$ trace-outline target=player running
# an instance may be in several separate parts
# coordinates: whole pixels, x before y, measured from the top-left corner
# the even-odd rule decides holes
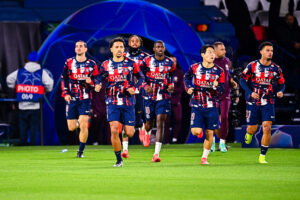
[[[227,150],[225,143],[228,134],[229,126],[229,120],[228,118],[231,101],[230,96],[231,90],[230,85],[232,85],[234,89],[236,89],[238,85],[237,84],[233,79],[231,76],[231,61],[225,56],[226,52],[225,45],[221,42],[215,42],[213,46],[214,46],[216,58],[215,57],[214,63],[218,66],[223,69],[224,73],[225,80],[224,85],[224,89],[223,94],[222,94],[218,97],[219,101],[220,119],[220,128],[215,130],[215,132],[218,138],[220,138],[219,147],[220,151],[224,153],[228,151]],[[215,136],[213,139],[213,143],[211,148],[211,152],[215,152]]]
[[[142,38],[136,35],[133,35],[129,37],[128,43],[129,47],[129,51],[125,53],[125,57],[127,57],[133,60],[137,63],[137,64],[140,69],[143,63],[143,59],[149,55],[145,52],[143,52],[140,48],[142,44]],[[136,102],[135,107],[135,112],[136,120],[135,127],[139,128],[139,138],[142,143],[145,133],[145,129],[143,119],[142,119],[144,107],[143,106],[143,100],[141,92],[138,88],[136,88],[135,95]],[[128,137],[124,134],[121,135],[126,137],[122,137],[123,150],[122,154],[121,154],[123,158],[129,158],[128,147]],[[134,82],[137,82],[136,78]]]
[[[128,137],[132,137],[134,135],[135,115],[135,108],[134,110],[135,100],[134,95],[137,88],[141,89],[143,85],[144,77],[139,68],[137,64],[132,60],[124,56],[125,44],[123,38],[117,37],[110,41],[110,50],[114,56],[112,58],[103,62],[100,68],[100,81],[104,81],[107,80],[106,91],[106,100],[107,108],[108,120],[110,124],[111,132],[111,140],[117,160],[114,167],[122,167],[123,163],[121,155],[121,144],[119,136],[119,131],[120,123],[124,123],[124,129],[125,133]],[[137,78],[137,82],[135,85],[133,74]],[[101,87],[97,87],[95,91],[100,91]]]
[[[77,157],[80,158],[84,157],[83,153],[88,136],[88,121],[91,108],[91,96],[92,89],[94,89],[96,78],[99,74],[96,62],[86,57],[87,48],[87,44],[83,41],[76,41],[75,50],[76,56],[68,59],[65,63],[62,75],[61,76],[61,84],[62,96],[66,102],[66,115],[68,127],[69,130],[72,131],[76,130],[76,128],[80,127],[79,139],[80,143],[79,145],[79,149],[77,153]]]
[[[285,81],[281,70],[279,66],[272,62],[273,52],[273,44],[269,42],[264,42],[260,44],[259,49],[261,55],[260,59],[249,63],[247,67],[244,70],[241,77],[240,82],[241,87],[245,90],[246,106],[247,132],[245,136],[245,143],[250,144],[253,136],[257,130],[259,117],[261,116],[262,122],[263,132],[263,136],[261,142],[261,151],[258,162],[262,164],[268,163],[265,158],[269,145],[271,137],[271,127],[272,123],[275,119],[275,113],[274,109],[275,97],[282,98],[285,87]]]
[[[201,49],[201,55],[203,59],[203,63],[196,63],[192,65],[186,73],[184,78],[185,84],[185,88],[188,94],[192,95],[190,105],[192,107],[191,114],[191,130],[192,134],[196,136],[203,133],[202,131],[205,127],[206,138],[204,142],[204,147],[203,154],[201,160],[201,164],[209,164],[207,160],[213,141],[213,136],[214,130],[218,128],[219,123],[218,100],[218,95],[223,92],[223,85],[225,81],[224,72],[222,69],[214,64],[215,54],[214,47],[210,45],[204,45]]]
[[[150,140],[151,130],[156,116],[156,124],[157,128],[156,135],[155,152],[151,162],[161,162],[159,155],[161,149],[164,131],[164,126],[167,116],[171,113],[170,96],[170,92],[174,92],[174,84],[172,78],[172,73],[175,69],[175,65],[171,59],[165,55],[165,45],[163,41],[159,40],[154,43],[153,52],[154,50],[154,55],[149,56],[144,59],[143,71],[145,75],[145,80],[146,84],[151,87],[145,88],[145,92],[143,95],[144,100],[145,112],[146,126],[145,124],[146,133],[144,139],[144,146],[149,146]]]

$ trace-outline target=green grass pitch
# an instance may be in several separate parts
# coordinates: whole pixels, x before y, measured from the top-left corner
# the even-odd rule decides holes
[[[195,144],[191,145],[163,145],[160,156],[162,163],[150,163],[154,150],[153,144],[147,148],[137,145],[129,146],[130,158],[125,160],[123,168],[113,168],[115,157],[111,146],[86,146],[85,158],[79,159],[75,157],[78,146],[17,147],[0,147],[0,200],[7,200],[15,199],[22,200],[43,200],[54,199],[82,200],[123,199],[129,200],[172,199],[179,199],[183,200],[190,199],[231,199],[260,199],[264,200],[269,199],[300,199],[300,149],[269,149],[267,156],[268,165],[258,164],[259,149],[243,149],[237,144],[228,144],[232,146],[227,153],[216,152],[209,155],[210,166],[200,166],[200,160],[202,153],[202,144]],[[68,152],[62,153],[61,150],[67,148]]]

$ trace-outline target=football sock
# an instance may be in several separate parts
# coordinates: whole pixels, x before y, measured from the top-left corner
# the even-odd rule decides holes
[[[123,147],[123,151],[126,150],[128,150],[128,141],[123,141],[122,143]]]
[[[261,155],[266,155],[266,154],[268,150],[268,146],[265,146],[261,145]]]
[[[115,153],[117,160],[118,161],[122,161],[121,155],[121,151],[117,151],[119,152],[115,152]]]
[[[220,139],[220,143],[223,144],[225,144],[225,140],[224,139]]]
[[[203,158],[207,158],[210,152],[211,151],[204,148],[203,151],[202,159]]]
[[[84,143],[80,142],[79,147],[79,151],[82,152],[84,151],[86,143]]]
[[[158,157],[161,149],[162,143],[160,142],[156,142],[155,145],[155,153],[153,154],[158,154]]]

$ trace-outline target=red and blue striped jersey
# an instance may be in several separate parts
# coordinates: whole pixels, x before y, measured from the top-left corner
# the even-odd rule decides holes
[[[145,57],[149,56],[149,54],[145,52],[139,50],[136,54],[130,54],[129,52],[125,52],[124,54],[126,58],[127,57],[136,62],[140,70],[141,70],[141,69],[143,65],[143,61]],[[136,92],[137,95],[138,93],[139,95],[140,91],[137,87]],[[135,83],[138,81],[136,80],[138,79],[134,78]]]
[[[75,57],[73,57],[66,60],[64,67],[63,72],[61,76],[61,83],[62,97],[65,97],[66,95],[70,95],[72,99],[72,100],[79,99],[79,100],[92,98],[92,94],[91,91],[94,87],[94,84],[99,73],[98,68],[95,61],[88,59],[86,61],[82,62],[78,62]],[[89,76],[92,80],[92,84],[87,84],[85,81]]]
[[[134,55],[129,53],[130,52],[125,52],[124,56],[130,58],[130,59],[135,61],[137,63],[138,67],[141,67],[143,65],[143,61],[145,57],[149,56],[149,54],[145,52],[141,51],[138,52],[138,53]]]
[[[169,57],[165,56],[163,60],[157,60],[154,55],[150,55],[145,58],[143,63],[144,63],[142,68],[145,76],[145,81],[147,85],[152,87],[153,89],[153,93],[149,94],[145,91],[143,95],[144,99],[149,100],[153,100],[158,101],[168,99],[170,98],[170,94],[167,90],[170,84],[174,85],[172,72],[174,71],[176,67],[174,63]]]
[[[137,64],[132,60],[124,56],[124,60],[121,62],[115,62],[111,59],[107,60],[103,62],[100,68],[100,82],[107,80],[106,91],[106,103],[116,105],[125,105],[130,106],[135,104],[135,100],[134,95],[131,95],[127,90],[129,87],[134,89],[142,87],[144,82],[144,77],[139,68]],[[138,79],[137,83],[134,82],[134,76]]]
[[[241,78],[248,82],[249,89],[253,92],[257,93],[258,94],[260,98],[257,100],[251,97],[251,92],[250,94],[246,94],[247,103],[251,105],[254,104],[259,105],[274,104],[275,96],[275,92],[274,87],[277,85],[283,85],[285,82],[282,72],[279,66],[272,62],[269,66],[265,66],[260,63],[259,60],[255,60],[257,61],[250,62],[246,68],[244,70],[241,76]]]
[[[191,98],[190,105],[191,107],[208,108],[218,107],[219,105],[218,96],[223,93],[224,87],[225,77],[223,69],[222,69],[216,65],[210,68],[206,68],[200,63],[194,63],[185,74],[184,78],[185,88],[186,92],[190,88],[195,88]],[[218,85],[216,88],[213,84],[215,80],[218,81]]]

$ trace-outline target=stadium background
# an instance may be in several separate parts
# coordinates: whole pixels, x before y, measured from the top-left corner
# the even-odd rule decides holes
[[[1,8],[0,21],[1,32],[0,38],[1,98],[1,122],[7,125],[1,127],[2,138],[7,138],[8,132],[12,145],[18,138],[18,128],[15,119],[16,111],[12,109],[14,104],[4,99],[14,98],[14,92],[9,90],[6,85],[5,78],[9,73],[23,66],[27,54],[33,50],[39,50],[39,58],[44,68],[48,69],[52,72],[55,82],[54,90],[45,97],[43,111],[43,130],[42,144],[50,145],[67,144],[67,131],[64,113],[64,101],[60,96],[59,77],[65,59],[74,55],[73,48],[74,42],[79,39],[87,40],[89,49],[89,55],[101,62],[111,55],[107,48],[109,39],[117,35],[127,37],[131,34],[137,34],[142,36],[144,40],[144,49],[151,53],[153,42],[158,39],[165,40],[168,54],[176,56],[181,66],[185,72],[190,64],[201,60],[199,50],[204,43],[212,43],[216,41],[223,41],[227,50],[227,56],[232,60],[234,78],[238,81],[240,73],[247,62],[258,58],[257,46],[261,41],[269,39],[275,43],[274,61],[282,67],[287,83],[285,98],[276,102],[276,124],[294,125],[299,124],[299,92],[300,82],[299,75],[293,72],[291,66],[295,61],[295,57],[272,39],[268,33],[268,14],[270,3],[264,0],[258,1],[245,1],[249,7],[245,10],[239,0],[226,1],[222,0],[201,1],[191,0],[160,1],[156,0],[146,1],[133,1],[61,0],[46,0],[42,1],[34,0],[14,0],[10,1],[0,1]],[[235,133],[245,122],[245,104],[241,95],[239,104],[233,104],[230,113],[230,128],[228,142],[238,141]],[[184,93],[182,99],[183,111],[183,123],[179,143],[187,142],[189,131],[189,117],[188,96]],[[299,2],[295,1],[295,14],[298,14]]]
[[[116,6],[103,13],[88,9],[105,1],[87,0],[0,0],[0,133],[0,200],[26,199],[35,200],[71,199],[76,200],[89,199],[130,200],[143,199],[147,200],[168,199],[220,199],[224,200],[241,199],[265,200],[270,199],[300,199],[300,150],[291,144],[291,135],[285,133],[293,132],[292,141],[300,141],[299,126],[299,75],[293,71],[296,58],[271,37],[268,25],[269,5],[267,1],[261,0],[171,0],[132,1],[137,7]],[[130,145],[130,159],[124,160],[124,168],[113,168],[114,157],[111,145],[86,146],[85,158],[74,158],[79,146],[67,145],[65,137],[69,134],[66,130],[63,108],[64,103],[59,94],[58,77],[62,70],[64,58],[74,55],[74,40],[82,36],[76,35],[79,31],[84,39],[88,39],[93,31],[99,32],[99,36],[91,39],[89,43],[89,54],[100,62],[109,56],[107,44],[110,38],[119,33],[126,38],[130,34],[139,34],[143,36],[145,50],[151,51],[154,40],[169,34],[176,36],[169,38],[167,45],[168,54],[173,54],[179,57],[181,67],[186,70],[189,62],[200,61],[199,53],[193,54],[204,43],[212,43],[218,40],[224,42],[227,48],[227,56],[233,61],[234,77],[237,81],[240,72],[247,62],[258,58],[257,45],[263,40],[268,39],[274,43],[275,51],[274,60],[282,67],[287,83],[287,89],[284,98],[276,103],[276,125],[272,131],[276,145],[295,148],[271,148],[268,153],[268,164],[259,164],[257,160],[259,153],[259,148],[242,148],[243,144],[228,143],[229,149],[227,153],[216,152],[209,155],[210,166],[200,165],[203,144],[181,144],[163,145],[161,152],[162,163],[151,163],[154,146],[145,148],[141,145]],[[7,89],[5,78],[10,72],[22,67],[28,54],[33,50],[39,50],[40,62],[53,73],[56,89],[44,98],[44,136],[43,143],[51,146],[14,146],[18,141],[18,130],[17,113],[14,92]],[[141,15],[137,8],[141,5],[147,7],[147,16],[157,20],[150,20],[149,24],[139,17],[140,26],[132,28],[135,32],[122,32],[120,29],[133,22],[130,13],[116,21],[110,20],[111,26],[103,32],[101,19],[86,19],[83,15],[88,16],[103,15],[108,18],[112,15],[124,14],[132,9],[134,15]],[[240,141],[245,133],[245,111],[244,99],[240,96],[240,103],[232,106],[230,117],[230,129],[229,142]],[[183,93],[182,103],[183,107],[183,124],[179,143],[185,143],[196,138],[188,137],[189,121],[188,95]],[[252,147],[257,147],[262,133],[260,128],[253,140]],[[295,14],[299,13],[299,0],[295,0]],[[175,20],[175,26],[170,23],[162,27],[161,22]],[[148,36],[143,30],[148,26],[153,28]],[[81,22],[85,22],[80,29],[76,27]],[[89,29],[90,25],[100,29],[94,30]],[[165,31],[155,32],[161,28]],[[122,1],[112,1],[116,4]]]

